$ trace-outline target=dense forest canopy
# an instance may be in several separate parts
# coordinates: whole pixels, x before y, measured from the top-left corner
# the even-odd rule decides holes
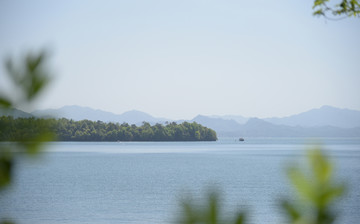
[[[95,122],[87,120],[77,121],[69,120],[64,118],[60,119],[19,118],[14,119],[12,116],[2,116],[0,119],[0,125],[2,128],[0,134],[0,141],[22,141],[31,140],[38,132],[46,130],[50,133],[54,133],[57,141],[217,141],[217,136],[215,131],[196,123],[183,122],[181,125],[174,122],[168,123],[165,125],[159,124],[151,125],[145,121],[141,126],[131,125],[125,123],[121,124],[117,123],[107,123],[100,121]]]

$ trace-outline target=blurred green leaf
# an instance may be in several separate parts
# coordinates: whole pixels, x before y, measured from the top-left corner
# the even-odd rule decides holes
[[[218,220],[219,211],[218,210],[218,197],[216,193],[215,192],[211,192],[209,196],[209,207],[207,213],[209,214],[206,214],[209,220],[208,219],[208,223],[212,224],[216,224]]]
[[[181,215],[178,220],[178,223],[183,224],[241,224],[245,223],[246,212],[238,212],[233,219],[227,219],[222,213],[221,206],[219,198],[219,195],[217,191],[211,190],[207,195],[206,199],[203,203],[199,204],[195,204],[191,198],[192,197],[187,197],[182,203],[182,211]]]
[[[43,149],[44,143],[44,142],[48,142],[54,140],[55,136],[54,133],[50,132],[46,130],[40,130],[43,131],[32,139],[28,141],[24,141],[19,143],[23,146],[24,146],[26,154],[34,155],[38,153]]]
[[[47,56],[45,52],[41,52],[37,54],[33,54],[29,53],[24,60],[20,61],[16,67],[14,63],[11,59],[6,60],[6,65],[7,73],[19,92],[21,92],[24,99],[17,99],[18,103],[28,103],[32,101],[43,89],[50,80],[49,72],[47,71],[45,66],[46,62]]]
[[[291,220],[297,221],[298,220],[301,218],[301,214],[300,213],[294,205],[287,201],[282,201],[281,205],[284,210],[285,210],[288,215],[289,217],[290,215]]]
[[[360,5],[358,1],[359,0],[343,0],[338,4],[327,4],[331,1],[327,0],[314,0],[313,7],[312,7],[314,11],[312,15],[318,16],[322,16],[328,19],[336,20],[339,19],[343,19],[347,17],[356,17],[360,18]],[[345,16],[340,18],[338,16]]]
[[[0,222],[2,224],[16,224],[13,222],[8,220],[4,220]]]
[[[301,198],[303,198],[306,200],[313,200],[314,198],[314,194],[313,190],[314,188],[312,185],[312,181],[310,181],[302,171],[297,168],[293,167],[292,167],[288,169],[288,176],[292,183],[292,184]]]
[[[14,68],[13,61],[9,58],[8,58],[5,63],[6,70],[8,75],[13,83],[18,87],[20,87],[21,80],[21,76],[19,72]]]
[[[0,96],[0,109],[1,107],[7,109],[11,107],[12,105],[11,101],[4,97],[5,96]]]
[[[15,94],[16,98],[10,99],[3,95],[0,95],[0,108],[9,109],[15,105],[23,105],[31,104],[32,100],[41,92],[49,80],[49,72],[46,70],[45,65],[46,53],[42,52],[35,54],[30,53],[16,65],[10,57],[5,62],[5,67],[10,80],[14,85],[14,91],[18,92],[23,94]],[[8,147],[3,144],[0,144],[0,190],[12,182],[11,181],[12,172],[14,165],[14,151],[22,151],[32,155],[38,153],[41,149],[43,142],[52,140],[54,136],[49,130],[47,122],[44,122],[32,127],[30,132],[16,140],[15,144]],[[11,136],[6,136],[7,127],[0,126],[0,133],[4,133],[7,138],[11,140]],[[6,95],[10,95],[13,93],[9,93]]]
[[[315,0],[314,3],[313,8],[317,6],[321,5],[330,0]]]
[[[10,183],[11,181],[13,166],[13,161],[11,157],[10,156],[2,155],[1,154],[0,161],[0,190],[2,189]]]
[[[291,202],[285,199],[282,203],[282,208],[286,213],[291,223],[296,224],[300,223],[323,224],[329,224],[333,223],[336,217],[332,207],[332,202],[343,194],[345,188],[343,184],[339,184],[334,181],[333,172],[333,165],[329,159],[325,155],[323,151],[319,149],[315,149],[308,152],[307,156],[308,170],[295,166],[288,168],[288,176],[299,197],[299,201]]]
[[[313,172],[314,176],[319,182],[319,184],[325,183],[329,181],[332,175],[332,172],[333,168],[331,163],[322,153],[318,148],[317,150],[313,150],[309,151],[309,155],[308,156],[311,168]]]
[[[244,212],[239,212],[237,216],[234,223],[237,224],[244,224],[246,219],[246,213]]]
[[[28,54],[26,58],[26,62],[29,73],[36,73],[38,68],[39,68],[44,58],[45,53],[43,52],[41,52],[36,56],[32,54]]]
[[[313,15],[320,15],[318,16],[323,15],[324,15],[324,13],[322,9],[320,9],[318,10],[314,12],[313,11]]]

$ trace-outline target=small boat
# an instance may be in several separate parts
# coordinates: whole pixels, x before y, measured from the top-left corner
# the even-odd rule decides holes
[[[245,141],[244,138],[239,138],[239,141]]]

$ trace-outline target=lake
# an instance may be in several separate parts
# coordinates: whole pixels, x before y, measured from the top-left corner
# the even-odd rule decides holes
[[[35,224],[72,224],[155,223],[173,223],[180,211],[179,201],[191,193],[195,201],[201,201],[208,190],[216,188],[221,194],[226,212],[244,209],[249,212],[249,223],[279,223],[283,216],[278,205],[281,198],[291,196],[291,189],[285,173],[286,167],[295,162],[304,161],[305,150],[316,144],[322,144],[328,154],[335,163],[337,180],[348,182],[348,192],[342,200],[338,209],[341,215],[337,223],[348,224],[358,223],[360,219],[360,139],[322,139],[276,138],[253,138],[240,142],[230,138],[225,138],[215,142],[116,142],[112,143],[68,142],[49,143],[46,151],[35,158],[18,158],[14,182],[11,188],[2,193],[0,201],[0,217],[10,217],[18,223]]]

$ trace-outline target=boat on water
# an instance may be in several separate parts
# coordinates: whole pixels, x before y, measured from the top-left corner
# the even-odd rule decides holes
[[[239,141],[245,141],[245,139],[241,137],[240,136]]]

